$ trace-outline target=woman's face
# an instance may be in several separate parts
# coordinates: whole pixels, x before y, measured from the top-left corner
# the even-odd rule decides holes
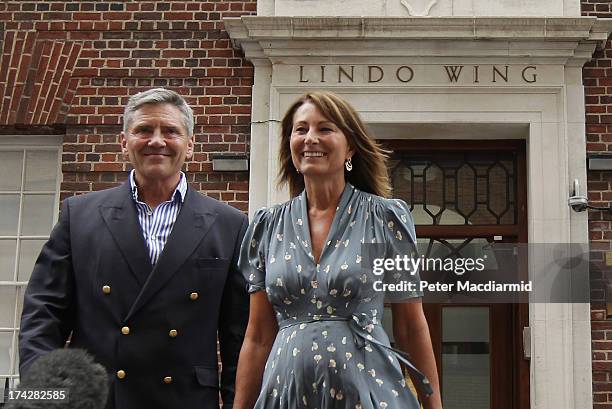
[[[290,141],[290,147],[293,164],[299,172],[303,174],[305,178],[312,177],[327,177],[344,176],[344,162],[354,154],[349,146],[346,136],[335,124],[325,117],[315,105],[310,102],[305,102],[294,112],[292,131]]]

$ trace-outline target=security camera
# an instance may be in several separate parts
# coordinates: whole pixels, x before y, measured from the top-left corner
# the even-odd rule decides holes
[[[568,199],[568,203],[571,208],[576,212],[582,212],[586,210],[588,206],[588,202],[586,197],[582,196],[572,196]]]
[[[580,212],[585,211],[588,207],[588,201],[587,197],[580,195],[580,188],[578,179],[574,179],[574,186],[573,195],[569,197],[568,202],[569,206],[576,212]]]
[[[574,181],[574,186],[573,195],[568,198],[568,204],[574,211],[579,212],[585,211],[586,209],[590,209],[603,211],[607,211],[612,215],[612,203],[608,203],[608,205],[603,207],[590,205],[589,206],[587,197],[580,195],[579,188],[579,183],[576,178]]]

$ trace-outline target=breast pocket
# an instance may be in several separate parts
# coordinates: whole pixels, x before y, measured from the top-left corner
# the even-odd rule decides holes
[[[203,297],[209,305],[214,305],[219,302],[224,289],[226,279],[228,275],[227,271],[231,262],[227,259],[215,258],[197,258],[189,272],[189,281],[187,284],[189,291],[194,291]]]
[[[216,270],[220,270],[227,269],[231,261],[227,259],[217,258],[198,258],[196,263],[197,267],[203,269]]]

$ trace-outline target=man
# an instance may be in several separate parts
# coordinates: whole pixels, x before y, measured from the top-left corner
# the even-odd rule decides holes
[[[219,382],[216,347],[218,334],[222,364],[220,387],[224,408],[232,408],[236,366],[248,316],[246,285],[237,268],[238,255],[247,220],[241,212],[201,194],[189,187],[181,170],[183,162],[193,156],[193,113],[183,98],[174,92],[163,89],[153,89],[131,97],[124,112],[124,130],[121,134],[122,152],[134,167],[127,182],[115,188],[66,199],[63,203],[60,218],[39,256],[25,294],[20,337],[20,372],[24,373],[35,358],[64,346],[69,337],[71,346],[85,349],[108,370],[110,386],[107,408],[127,409],[152,408],[218,408]]]

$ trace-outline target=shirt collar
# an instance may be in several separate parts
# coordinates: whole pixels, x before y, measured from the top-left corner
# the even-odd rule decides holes
[[[187,184],[185,174],[181,170],[180,175],[180,179],[178,184],[174,191],[170,200],[168,201],[175,201],[177,200],[184,204],[187,188]],[[138,189],[135,178],[135,171],[133,168],[129,175],[129,180],[132,196],[135,202],[140,203],[138,196]]]

